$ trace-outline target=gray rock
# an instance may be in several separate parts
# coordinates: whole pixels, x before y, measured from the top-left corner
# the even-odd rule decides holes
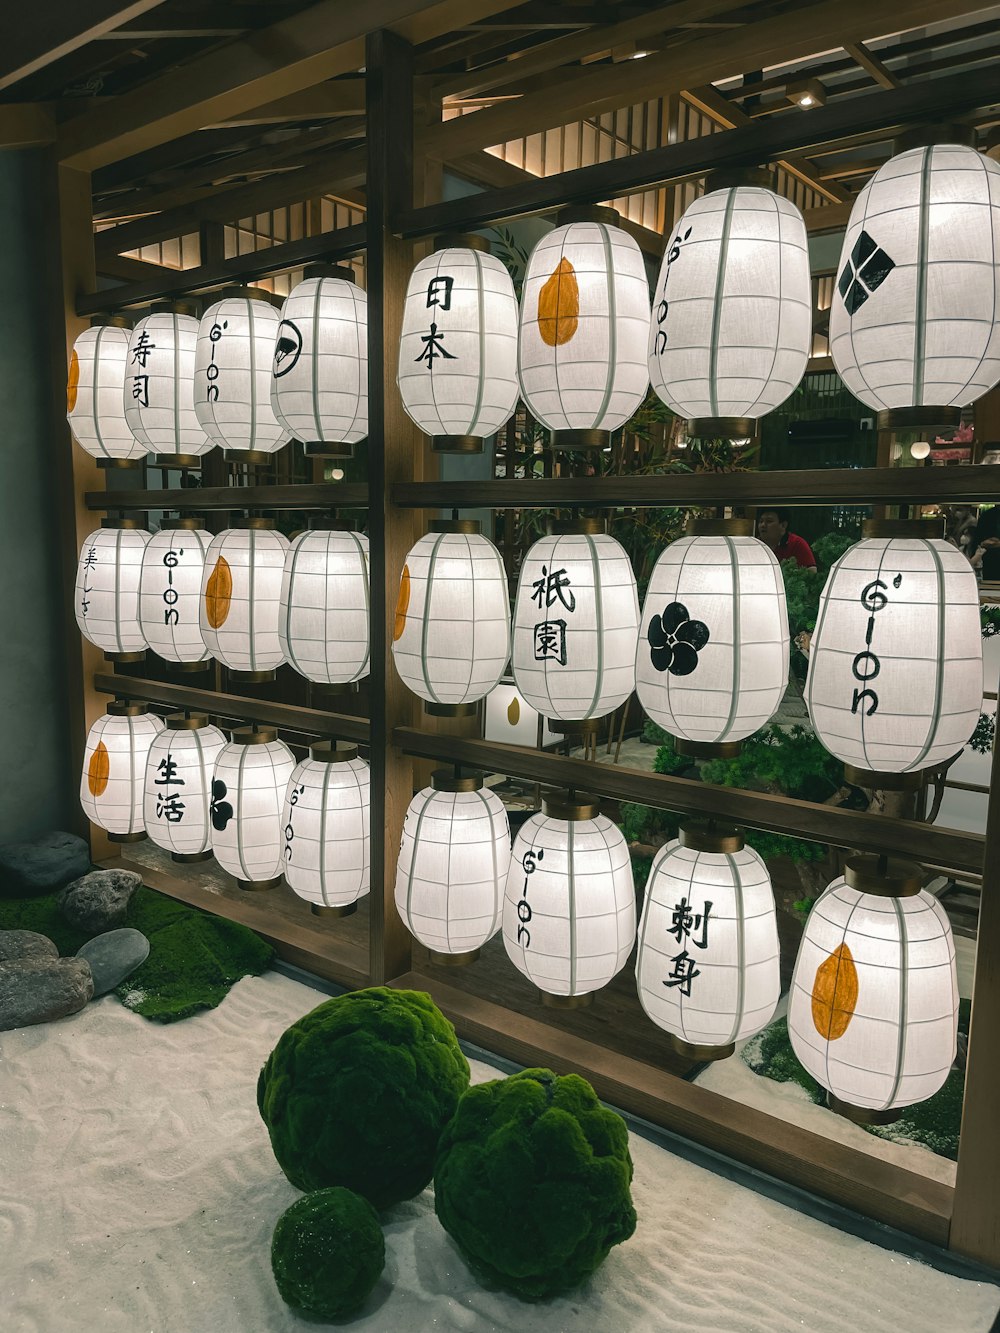
[[[93,993],[93,980],[89,964],[81,958],[49,958],[31,957],[0,963],[0,1032],[46,1022],[75,1013],[86,1005]]]
[[[110,991],[142,964],[148,956],[150,948],[148,939],[139,931],[131,928],[121,928],[95,937],[84,944],[77,952],[76,957],[86,959],[93,974],[94,996],[98,997]]]
[[[27,930],[0,930],[0,963],[23,958],[36,957],[56,958],[60,955],[57,946],[47,937],[39,933]]]
[[[0,846],[0,896],[9,898],[41,895],[58,889],[70,881],[86,873],[91,864],[89,847],[83,839],[66,832],[52,832],[32,842],[11,843]]]
[[[59,895],[59,907],[67,921],[82,930],[95,933],[110,930],[122,925],[125,921],[129,902],[142,881],[138,873],[122,870],[100,870],[91,872],[67,885]]]

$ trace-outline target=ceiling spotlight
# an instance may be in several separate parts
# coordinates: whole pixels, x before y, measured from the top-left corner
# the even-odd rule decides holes
[[[923,460],[927,458],[931,451],[930,443],[926,441],[916,441],[910,445],[910,454],[916,460]]]
[[[788,84],[785,91],[787,99],[793,104],[802,108],[807,109],[825,104],[827,95],[825,86],[816,78],[806,78]]]

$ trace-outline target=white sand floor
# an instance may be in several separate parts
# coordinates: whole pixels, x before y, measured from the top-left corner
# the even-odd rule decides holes
[[[315,991],[274,972],[240,982],[217,1010],[163,1027],[129,1013],[111,996],[60,1023],[0,1034],[0,1328],[7,1333],[273,1333],[315,1327],[296,1317],[278,1297],[269,1268],[269,1242],[277,1216],[299,1196],[278,1169],[254,1101],[259,1067],[286,1026],[324,998]],[[632,1135],[638,1230],[578,1293],[546,1305],[531,1306],[478,1286],[434,1216],[431,1191],[386,1213],[387,1271],[361,1316],[347,1326],[370,1333],[419,1333],[423,1330],[517,1330],[521,1333],[608,1333],[671,1330],[699,1333],[843,1333],[978,1333],[989,1329],[1000,1303],[997,1287],[953,1277],[850,1236],[724,1179]],[[475,1082],[498,1076],[488,1064],[473,1064]]]

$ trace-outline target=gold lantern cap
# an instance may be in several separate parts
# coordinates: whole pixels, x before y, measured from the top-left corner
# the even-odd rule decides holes
[[[479,519],[463,518],[433,520],[428,523],[428,533],[463,533],[469,535],[478,535],[481,531],[481,523]]]
[[[465,248],[488,254],[492,248],[487,238],[472,232],[454,232],[452,233],[445,233],[435,237],[433,244],[433,252],[436,253],[449,248]]]
[[[944,538],[944,519],[865,519],[862,524],[862,538],[914,538],[925,539]]]
[[[579,516],[568,520],[552,520],[549,526],[550,535],[605,535],[607,531],[607,520],[600,518]]]
[[[303,280],[328,278],[340,280],[356,284],[356,276],[354,271],[351,267],[322,262],[315,262],[305,266],[303,270]]]
[[[126,717],[139,716],[148,713],[149,705],[147,701],[139,700],[116,700],[106,704],[106,713],[111,716],[118,717]]]
[[[128,517],[119,517],[117,518],[104,518],[101,522],[101,528],[111,530],[141,530],[143,525],[138,518]]]
[[[484,785],[484,774],[480,772],[460,775],[451,769],[437,769],[431,773],[431,785],[434,791],[452,793],[480,791]]]
[[[678,837],[681,846],[694,851],[724,854],[732,854],[743,849],[745,844],[741,830],[731,825],[716,825],[714,820],[689,822],[680,823]]]
[[[332,764],[347,763],[359,758],[359,748],[357,744],[339,742],[330,740],[312,742],[309,748],[311,758],[323,763]]]
[[[198,712],[187,713],[179,712],[165,716],[165,723],[168,730],[198,730],[211,725],[208,713]]]
[[[688,517],[685,527],[685,536],[754,536],[754,521],[747,518],[708,518]]]
[[[188,515],[182,517],[163,519],[160,523],[160,531],[188,530],[193,531],[205,530],[205,519],[201,516]]]
[[[579,822],[595,819],[600,813],[600,798],[596,795],[572,792],[565,790],[542,795],[541,813],[547,817],[568,822]]]
[[[757,167],[744,167],[722,168],[708,173],[705,179],[704,194],[708,194],[716,191],[741,187],[748,188],[762,188],[775,191],[775,172],[768,167]]]
[[[883,897],[898,898],[914,896],[922,890],[923,875],[919,865],[900,859],[864,855],[853,858],[846,863],[844,877],[848,886],[859,892]]]
[[[254,725],[232,729],[231,736],[232,743],[240,745],[251,745],[272,743],[278,739],[277,729],[269,726],[258,727]]]

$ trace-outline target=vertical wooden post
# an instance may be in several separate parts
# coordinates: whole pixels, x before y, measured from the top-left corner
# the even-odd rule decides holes
[[[412,246],[391,234],[391,217],[413,203],[413,88],[412,55],[409,46],[393,33],[379,30],[366,37],[368,286],[369,320],[369,528],[371,548],[371,607],[372,665],[370,685],[371,801],[372,851],[370,929],[370,977],[376,984],[404,973],[410,966],[411,940],[394,906],[394,874],[404,815],[413,791],[411,762],[390,744],[394,726],[415,723],[417,702],[400,680],[390,661],[400,575],[408,552],[420,532],[419,512],[392,509],[388,492],[393,483],[415,479],[425,444],[404,410],[394,381],[406,288],[412,261]]]
[[[1000,1047],[1000,898],[991,871],[1000,855],[1000,743],[994,742],[984,854],[984,868],[977,935],[975,977],[957,1172],[949,1247],[994,1268],[1000,1267],[1000,1143],[997,1128],[1000,1099],[1000,1064],[996,1055]]]

